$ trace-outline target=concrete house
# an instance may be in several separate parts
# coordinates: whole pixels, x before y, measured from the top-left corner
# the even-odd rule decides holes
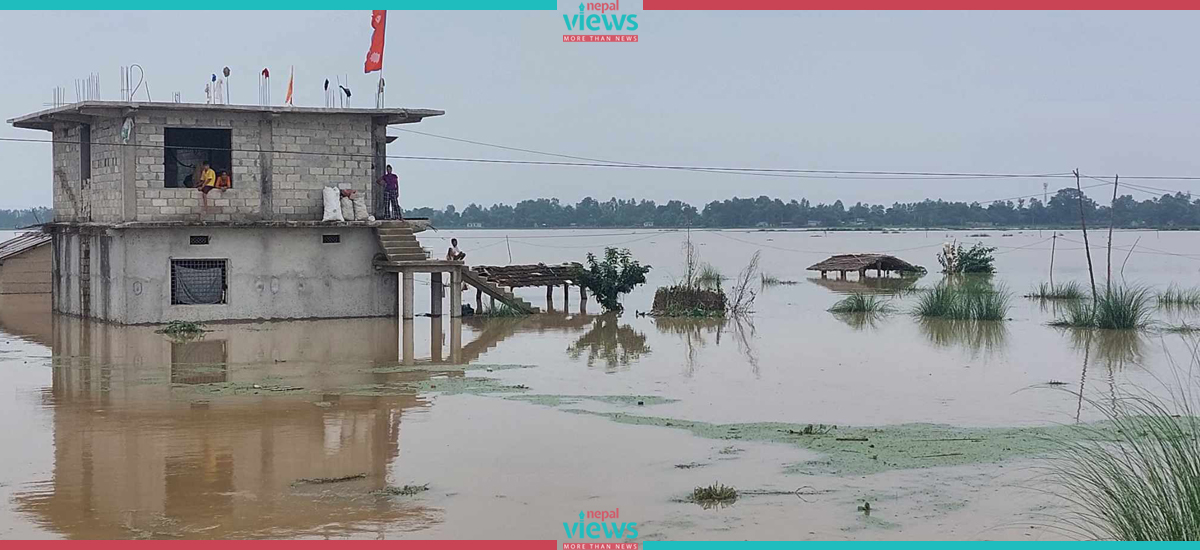
[[[105,101],[89,101],[62,106],[9,120],[17,128],[45,130],[53,135],[53,221],[44,227],[51,236],[51,299],[54,311],[126,324],[251,319],[326,318],[396,315],[398,278],[374,265],[385,250],[379,231],[404,231],[409,240],[419,224],[396,222],[322,222],[322,188],[352,189],[364,197],[372,212],[377,202],[375,180],[385,172],[387,125],[415,123],[444,112],[424,109],[346,109]],[[232,188],[203,194],[190,186],[193,167],[207,160],[215,171],[228,173]]]

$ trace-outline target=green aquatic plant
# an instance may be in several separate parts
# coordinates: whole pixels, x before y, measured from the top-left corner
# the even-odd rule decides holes
[[[1089,405],[1104,415],[1108,425],[1102,429],[1095,425],[1078,427],[1080,436],[1063,443],[1051,459],[1049,471],[1050,491],[1072,505],[1062,519],[1068,532],[1088,538],[1133,541],[1200,541],[1200,419],[1196,415],[1197,396],[1194,389],[1195,380],[1181,380],[1180,390],[1170,390],[1170,401],[1139,394],[1125,394],[1102,400],[1085,400]],[[1195,339],[1188,344],[1192,355],[1191,372],[1200,366]]]
[[[835,313],[887,313],[893,311],[894,307],[886,300],[874,295],[869,295],[857,292],[855,292],[835,303],[828,311]]]
[[[526,313],[511,307],[506,304],[494,304],[486,307],[476,314],[477,316],[490,317],[522,317],[527,315]]]
[[[782,279],[776,276],[763,273],[761,276],[761,286],[765,287],[785,285],[793,285],[798,284],[798,281],[785,279]]]
[[[1109,289],[1098,297],[1094,304],[1089,304],[1085,301],[1073,304],[1066,309],[1065,315],[1052,322],[1051,326],[1081,328],[1116,329],[1123,330],[1144,328],[1149,324],[1151,312],[1151,295],[1146,288],[1120,286]]]
[[[1083,299],[1085,295],[1083,287],[1076,282],[1072,281],[1055,285],[1043,282],[1038,285],[1028,294],[1024,297],[1045,300],[1078,300]]]
[[[921,294],[913,311],[915,315],[922,317],[985,321],[993,321],[1004,320],[1011,306],[1011,294],[1002,286],[995,287],[977,282],[944,282]]]
[[[717,505],[732,504],[738,497],[738,491],[733,487],[714,482],[711,486],[697,486],[690,495],[690,500],[706,507]]]
[[[1200,308],[1200,287],[1184,288],[1173,284],[1164,291],[1157,294],[1156,297],[1157,304],[1161,307],[1183,307]]]

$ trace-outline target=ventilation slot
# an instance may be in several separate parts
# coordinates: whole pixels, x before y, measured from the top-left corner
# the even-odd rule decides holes
[[[191,235],[189,241],[189,245],[209,245],[209,236],[205,235]]]
[[[322,236],[322,244],[333,244],[340,243],[340,234],[326,234]]]

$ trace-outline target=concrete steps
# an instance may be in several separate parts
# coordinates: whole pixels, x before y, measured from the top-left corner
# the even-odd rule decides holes
[[[376,230],[378,240],[388,260],[392,262],[415,261],[423,261],[428,259],[428,255],[415,237],[411,228],[405,227],[381,227]]]

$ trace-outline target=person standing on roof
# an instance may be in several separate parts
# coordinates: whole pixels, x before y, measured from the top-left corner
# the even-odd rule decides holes
[[[398,203],[398,176],[394,174],[392,166],[390,164],[386,166],[386,173],[378,179],[376,183],[383,186],[384,196],[384,205],[382,212],[384,219],[403,219],[403,213]]]

